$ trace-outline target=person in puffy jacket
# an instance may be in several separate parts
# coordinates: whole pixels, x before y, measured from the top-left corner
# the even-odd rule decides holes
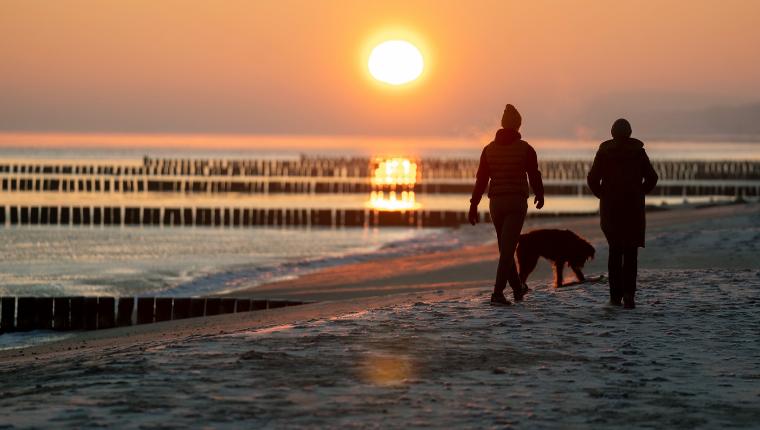
[[[609,244],[609,255],[608,266],[611,304],[631,309],[635,307],[635,300],[638,247],[645,247],[645,195],[653,190],[658,180],[658,176],[652,166],[641,141],[631,137],[632,131],[630,123],[624,119],[618,119],[613,125],[611,131],[613,139],[604,142],[600,145],[587,178],[588,186],[596,197],[600,199],[600,210],[601,228]]]
[[[521,116],[514,106],[508,104],[504,111],[501,123],[503,128],[498,130],[493,141],[484,148],[481,155],[468,216],[469,223],[475,225],[479,220],[477,207],[487,187],[490,204],[490,212],[497,235],[500,256],[491,303],[510,304],[503,293],[508,282],[511,286],[515,301],[520,301],[527,290],[520,280],[514,260],[514,254],[527,211],[527,200],[529,196],[528,179],[535,195],[534,203],[539,210],[544,206],[544,190],[535,150],[526,142],[522,140],[519,130],[522,120]]]

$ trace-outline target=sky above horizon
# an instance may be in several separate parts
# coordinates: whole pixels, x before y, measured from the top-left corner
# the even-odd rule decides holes
[[[540,136],[579,136],[600,134],[599,128],[624,115],[634,120],[648,112],[677,112],[721,106],[738,106],[760,102],[760,25],[760,1],[725,0],[579,1],[311,1],[307,0],[251,1],[139,0],[125,1],[69,0],[2,0],[0,12],[0,132],[143,133],[226,133],[303,135],[426,136],[469,137],[491,132],[497,125],[505,103],[514,103],[523,114],[523,133]],[[426,65],[420,81],[394,89],[374,81],[366,70],[366,58],[373,43],[396,38],[408,39],[421,49]]]

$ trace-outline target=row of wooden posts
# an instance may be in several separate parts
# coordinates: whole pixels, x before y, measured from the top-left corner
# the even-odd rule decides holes
[[[660,179],[673,180],[760,180],[760,161],[750,160],[662,160],[652,159],[652,164]],[[473,178],[478,167],[479,160],[467,158],[460,159],[423,159],[418,166],[422,173],[422,181],[433,179],[468,179]],[[586,160],[539,160],[538,167],[544,179],[553,180],[584,180],[591,168],[592,159]]]
[[[23,176],[25,177],[5,177],[0,180],[0,190],[8,192],[117,193],[154,192],[162,193],[205,194],[233,193],[242,194],[361,194],[377,191],[387,192],[403,190],[423,194],[469,194],[472,190],[472,181],[462,182],[451,182],[439,181],[415,184],[410,186],[374,185],[365,180],[332,182],[320,180],[305,181],[301,180],[244,178],[221,180],[216,179],[200,180],[161,178],[157,179],[135,178],[122,179],[99,177],[90,177],[73,179]],[[728,185],[720,181],[696,180],[668,184],[660,183],[653,192],[657,195],[679,196],[684,194],[693,195],[756,196],[760,195],[760,181],[730,181]],[[559,181],[548,179],[544,183],[546,193],[553,195],[592,195],[584,181],[565,180]]]
[[[68,175],[85,176],[178,176],[201,177],[214,176],[237,177],[309,177],[332,178],[367,178],[371,176],[372,158],[304,158],[297,160],[256,160],[170,159],[145,157],[142,166],[127,165],[46,164],[33,162],[15,163],[0,163],[0,174]],[[760,179],[760,161],[744,160],[651,160],[661,179],[675,180]],[[478,166],[478,160],[470,158],[452,159],[426,158],[416,161],[421,182],[432,179],[473,179]],[[565,180],[584,179],[591,167],[591,160],[539,160],[539,167],[545,179]]]
[[[366,178],[355,178],[351,180],[333,181],[329,178],[315,178],[311,180],[280,178],[249,177],[201,179],[162,177],[164,178],[87,176],[71,177],[61,176],[33,176],[24,174],[17,176],[8,176],[0,178],[0,190],[10,192],[113,193],[140,193],[145,192],[203,194],[233,193],[254,194],[299,193],[311,194],[366,193],[372,191],[390,191],[409,187],[387,186],[373,186]]]
[[[194,226],[217,227],[253,227],[257,226],[278,227],[288,226],[299,227],[373,227],[398,226],[429,227],[450,227],[466,223],[466,213],[462,211],[413,210],[407,211],[380,211],[368,209],[308,209],[226,208],[115,207],[67,206],[12,206],[0,206],[0,225],[64,225],[145,226]],[[486,212],[486,221],[490,220]]]
[[[303,304],[303,302],[287,300],[264,300],[244,298],[222,298],[218,297],[198,298],[144,297],[8,297],[0,297],[0,333],[7,332],[37,330],[94,330],[181,319],[278,308]]]

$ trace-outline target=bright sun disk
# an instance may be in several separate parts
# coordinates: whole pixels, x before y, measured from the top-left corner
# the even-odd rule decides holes
[[[401,40],[390,40],[379,44],[372,51],[369,57],[368,64],[369,71],[372,76],[379,81],[393,85],[401,85],[416,80],[422,73],[424,66],[424,61],[421,53],[417,47],[407,41]]]

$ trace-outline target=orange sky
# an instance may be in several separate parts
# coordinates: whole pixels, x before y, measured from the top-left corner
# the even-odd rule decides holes
[[[584,133],[587,126],[653,108],[674,110],[716,105],[735,105],[760,101],[760,25],[760,1],[727,0],[553,1],[383,1],[123,0],[2,0],[0,12],[0,132],[46,131],[144,133],[210,133],[471,136],[496,127],[504,103],[511,102],[523,111],[525,133],[551,136]],[[408,87],[391,89],[371,81],[364,66],[368,44],[384,37],[406,37],[419,44],[428,64],[421,81]]]

